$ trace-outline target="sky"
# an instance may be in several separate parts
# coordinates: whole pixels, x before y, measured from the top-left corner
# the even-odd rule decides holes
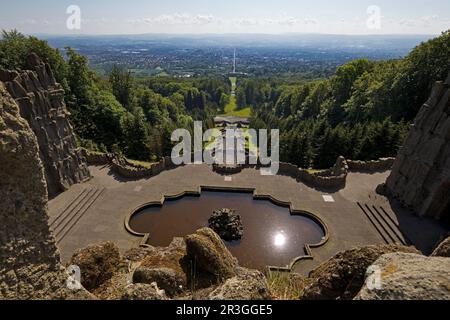
[[[349,0],[345,1],[321,0],[230,0],[223,1],[213,0],[98,0],[42,0],[36,1],[14,0],[0,0],[0,29],[15,29],[28,34],[132,34],[155,33],[190,34],[221,33],[263,33],[268,34],[291,33],[364,34],[439,34],[443,31],[450,29],[450,0]],[[77,6],[75,10],[69,6]]]

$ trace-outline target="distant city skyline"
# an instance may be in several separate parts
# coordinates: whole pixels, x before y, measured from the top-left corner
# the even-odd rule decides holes
[[[220,2],[204,0],[168,0],[164,1],[146,0],[112,1],[63,0],[59,1],[45,0],[32,2],[22,0],[8,1],[0,0],[0,29],[15,29],[28,34],[46,33],[51,34],[132,34],[155,33],[183,34],[240,33],[263,33],[267,34],[290,33],[361,34],[438,34],[450,28],[450,1],[446,0],[425,1],[421,0],[406,0],[392,1],[384,0],[368,1],[364,0],[330,1],[281,0],[275,1],[250,0],[244,1],[230,0],[226,2]],[[80,9],[80,28],[67,28],[67,21],[75,11],[66,9],[74,5]]]

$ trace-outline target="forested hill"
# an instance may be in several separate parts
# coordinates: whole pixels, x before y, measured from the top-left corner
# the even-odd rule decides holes
[[[101,77],[89,69],[86,57],[80,55],[70,48],[66,48],[64,58],[61,52],[48,46],[47,42],[40,40],[35,37],[27,37],[16,31],[4,32],[0,41],[0,68],[13,69],[28,69],[26,56],[33,51],[51,65],[57,81],[62,84],[66,92],[66,103],[71,113],[70,120],[73,125],[81,146],[94,150],[120,153],[132,159],[151,161],[171,153],[172,144],[170,140],[171,132],[177,128],[193,129],[193,120],[203,120],[205,127],[213,127],[213,116],[228,103],[230,85],[225,77],[213,78],[179,79],[171,78],[156,78],[135,79],[128,71],[114,67],[108,77]]]
[[[425,102],[434,81],[445,79],[450,69],[450,32],[446,31],[439,37],[417,46],[405,59],[378,62],[366,60],[356,60],[339,67],[334,75],[327,79],[310,82],[287,81],[275,78],[248,78],[239,80],[236,97],[239,108],[251,107],[253,128],[279,128],[281,132],[280,148],[282,161],[292,162],[303,167],[329,167],[339,154],[350,158],[364,160],[387,156],[394,156],[420,106]],[[128,71],[114,67],[107,77],[101,77],[88,68],[87,59],[68,47],[63,57],[59,50],[51,48],[45,41],[23,35],[16,31],[4,32],[0,41],[0,69],[28,69],[26,56],[33,51],[51,66],[58,82],[62,84],[66,92],[66,102],[71,113],[71,121],[78,136],[80,145],[91,149],[121,153],[132,159],[153,160],[170,153],[172,146],[170,139],[171,132],[177,128],[192,128],[194,120],[203,120],[205,128],[213,126],[213,116],[222,112],[230,98],[230,83],[226,77],[212,77],[183,79],[163,77],[134,78]]]
[[[395,156],[418,110],[427,99],[435,81],[445,80],[450,70],[450,30],[440,36],[418,46],[404,59],[376,62],[365,60],[356,60],[339,67],[334,75],[328,79],[300,84],[278,85],[274,80],[260,81],[248,79],[239,83],[237,95],[238,105],[253,105],[252,128],[281,128],[280,150],[282,160],[304,167],[326,168],[333,164],[339,154],[357,160],[367,160],[387,156]]]

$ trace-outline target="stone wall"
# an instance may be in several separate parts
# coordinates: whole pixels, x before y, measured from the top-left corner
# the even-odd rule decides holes
[[[399,151],[391,173],[386,182],[386,191],[401,201],[405,206],[409,207],[421,216],[431,216],[437,219],[450,216],[450,99],[450,74],[445,83],[437,82],[434,86],[429,99],[421,108],[416,118],[413,126],[403,146]]]
[[[18,105],[5,88],[4,84],[0,82],[0,228],[0,299],[60,299],[89,298],[90,296],[84,289],[72,291],[66,287],[67,274],[60,263],[59,257],[54,238],[49,230],[47,208],[47,188],[37,140],[27,121],[20,116]]]
[[[109,165],[113,172],[124,178],[135,179],[149,178],[158,174],[165,170],[171,169],[175,167],[170,157],[165,157],[159,161],[151,164],[149,168],[143,167],[130,162],[126,158],[113,154],[91,152],[82,148],[82,153],[89,165]]]
[[[109,164],[112,160],[113,156],[109,154],[103,153],[98,153],[90,152],[86,149],[82,149],[81,152],[83,156],[86,160],[89,165],[105,165]]]
[[[18,104],[21,116],[26,119],[36,136],[38,141],[40,157],[44,166],[49,196],[53,196],[68,189],[70,185],[84,181],[91,177],[85,161],[76,146],[73,130],[68,120],[68,112],[64,100],[64,90],[56,81],[48,64],[44,64],[34,53],[28,57],[28,62],[33,70],[19,71],[0,70],[0,81],[5,83],[5,87]]]
[[[336,162],[336,163],[332,168],[315,173],[305,169],[299,168],[293,164],[285,163],[280,162],[279,173],[281,174],[290,176],[312,187],[317,188],[331,189],[336,188],[341,188],[345,186],[347,174],[348,174],[348,167],[346,161],[343,157],[339,157]]]
[[[395,158],[383,158],[378,160],[368,161],[359,161],[347,160],[343,157],[339,157],[333,167],[329,169],[319,171],[314,173],[309,170],[303,169],[289,163],[279,162],[279,174],[289,176],[302,182],[314,188],[332,189],[345,187],[347,175],[350,170],[369,172],[375,172],[389,170],[394,162]],[[113,154],[97,153],[82,150],[83,155],[87,160],[88,164],[93,165],[110,165],[112,171],[124,178],[137,179],[148,178],[156,175],[165,170],[174,168],[175,166],[172,162],[170,157],[166,157],[158,162],[153,164],[150,168],[146,168],[130,163],[125,159]],[[222,165],[213,165],[213,170],[219,174],[228,175],[236,174],[240,172],[245,168],[257,168],[263,165],[259,163],[256,165],[248,165],[250,164],[232,166]]]
[[[347,160],[348,167],[350,170],[357,171],[367,171],[371,172],[382,171],[390,170],[395,162],[395,158],[381,158],[381,159],[369,161],[363,161]]]
[[[165,157],[158,162],[154,163],[148,168],[141,167],[130,163],[125,159],[118,157],[112,159],[111,163],[111,167],[112,171],[116,173],[125,178],[136,179],[148,178],[157,175],[163,171],[174,167],[170,157]]]

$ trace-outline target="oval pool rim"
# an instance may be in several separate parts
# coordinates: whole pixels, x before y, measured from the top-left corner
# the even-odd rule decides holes
[[[302,260],[313,260],[312,250],[310,249],[320,247],[324,245],[328,242],[330,236],[327,224],[317,215],[308,211],[294,209],[291,202],[281,201],[271,195],[265,194],[257,194],[256,188],[223,187],[209,186],[201,186],[195,191],[184,191],[178,194],[172,195],[163,195],[159,201],[153,201],[147,202],[133,209],[125,218],[124,225],[127,232],[135,236],[142,237],[143,238],[140,244],[141,247],[150,247],[147,243],[150,233],[140,233],[133,230],[130,225],[130,221],[134,215],[147,208],[158,206],[162,207],[166,200],[177,200],[187,196],[201,196],[201,191],[206,191],[248,193],[252,193],[253,199],[256,200],[267,200],[278,206],[289,208],[290,214],[294,216],[304,216],[311,219],[320,226],[324,234],[321,241],[315,244],[305,244],[304,247],[305,255],[300,256],[293,258],[289,264],[285,267],[275,266],[265,266],[270,271],[290,272],[294,266],[296,264]]]

